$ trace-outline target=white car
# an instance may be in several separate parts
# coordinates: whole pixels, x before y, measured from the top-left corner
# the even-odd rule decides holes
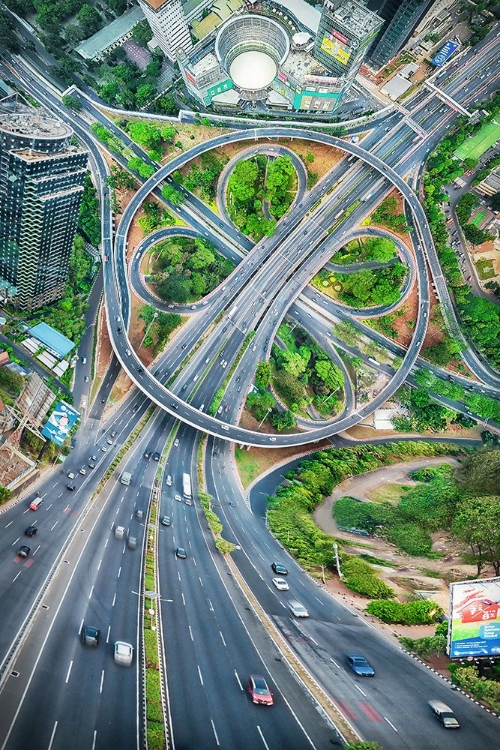
[[[278,590],[283,591],[289,590],[289,586],[286,580],[282,578],[278,577],[274,577],[272,581],[274,585]]]
[[[84,476],[86,475],[86,470],[85,468],[81,468],[79,471],[80,474]]]
[[[116,664],[127,667],[132,665],[133,655],[134,650],[132,645],[126,642],[120,641],[116,641],[114,648],[114,660]]]

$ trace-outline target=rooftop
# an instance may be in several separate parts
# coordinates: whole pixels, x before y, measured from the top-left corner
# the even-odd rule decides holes
[[[381,25],[382,19],[375,13],[369,10],[366,6],[359,3],[354,0],[344,0],[343,4],[332,13],[336,19],[350,30],[352,34],[358,38],[362,38],[373,30]]]
[[[281,66],[282,70],[287,72],[299,81],[303,80],[304,76],[308,75],[317,76],[325,76],[330,77],[325,68],[306,51],[292,51],[288,57]]]
[[[67,124],[57,119],[50,113],[42,107],[36,108],[21,102],[16,94],[0,100],[0,130],[16,135],[38,138],[61,138],[70,137],[73,131]]]
[[[291,14],[305,27],[315,33],[317,32],[321,13],[314,7],[305,2],[305,0],[287,0],[283,2],[277,0],[275,5],[281,5],[285,11]]]
[[[196,76],[200,75],[209,71],[219,66],[218,61],[214,53],[210,52],[202,58],[191,66],[192,73]]]
[[[62,358],[72,350],[75,346],[74,342],[67,338],[61,333],[44,322],[41,322],[29,329],[30,335],[55,352]]]
[[[99,31],[88,39],[78,45],[75,49],[84,59],[92,59],[96,56],[121,39],[133,29],[140,21],[144,20],[144,15],[142,10],[139,6],[135,6],[129,11],[125,13]]]

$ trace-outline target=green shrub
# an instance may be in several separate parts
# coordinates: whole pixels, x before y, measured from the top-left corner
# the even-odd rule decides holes
[[[394,597],[395,593],[391,587],[374,575],[368,574],[355,573],[343,578],[344,584],[353,591],[364,596],[374,599],[390,599]]]
[[[432,541],[428,533],[415,523],[400,523],[391,528],[388,533],[388,539],[407,554],[418,556],[425,555],[430,552],[432,545]]]
[[[372,601],[365,610],[369,613],[377,617],[384,622],[392,624],[414,625],[427,624],[431,624],[437,621],[443,613],[443,609],[434,602],[428,601],[419,601],[403,603],[391,601]]]

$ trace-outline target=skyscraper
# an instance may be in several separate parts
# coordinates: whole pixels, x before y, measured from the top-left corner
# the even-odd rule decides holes
[[[72,129],[42,108],[37,109],[20,101],[17,94],[0,100],[0,279],[16,289],[12,301],[18,308],[28,310],[35,309],[61,298],[65,291],[71,252],[76,231],[88,156],[87,152],[71,144]]]
[[[354,78],[370,46],[383,23],[383,19],[355,0],[324,0],[314,47],[314,57],[326,67],[334,75],[345,78],[348,84]]]
[[[175,61],[177,53],[181,49],[185,52],[189,52],[193,45],[187,21],[184,12],[181,0],[138,0],[140,5],[154,35],[154,39],[165,54],[170,60]]]
[[[370,5],[384,20],[384,26],[382,32],[371,49],[368,56],[373,65],[380,68],[392,59],[404,45],[426,11],[435,0],[371,0]]]

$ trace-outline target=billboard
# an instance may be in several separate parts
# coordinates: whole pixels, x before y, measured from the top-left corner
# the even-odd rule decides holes
[[[454,583],[450,587],[450,609],[448,638],[449,654],[450,658],[459,658],[489,656],[500,656],[500,577],[486,579],[479,579]]]
[[[329,34],[325,35],[321,44],[321,49],[342,64],[347,65],[351,55],[351,50],[349,40],[334,30]]]
[[[445,43],[445,44],[432,60],[432,64],[437,67],[443,65],[450,57],[453,53],[458,47],[458,44],[450,40]]]
[[[64,441],[80,415],[73,407],[62,401],[59,401],[43,428],[41,434],[53,442],[60,446]]]

